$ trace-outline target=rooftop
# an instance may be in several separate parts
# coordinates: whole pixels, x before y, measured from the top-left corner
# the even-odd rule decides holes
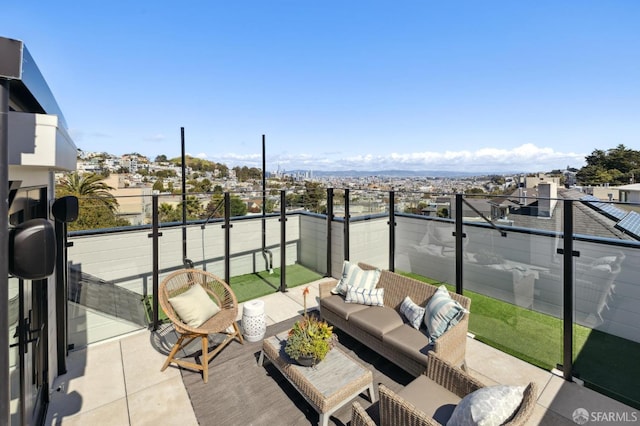
[[[156,341],[172,338],[172,326],[164,326],[156,332],[145,330],[136,332],[117,338],[93,344],[70,353],[68,360],[68,372],[56,378],[45,424],[81,425],[90,424],[109,424],[132,425],[160,423],[164,424],[201,425],[212,424],[209,419],[198,419],[179,368],[171,367],[160,373],[167,352]],[[584,408],[591,412],[633,413],[635,409],[582,386],[577,382],[570,383],[551,372],[541,369],[477,341],[469,334],[467,342],[467,363],[471,373],[486,384],[523,384],[533,381],[537,383],[539,391],[537,402],[530,424],[574,425],[572,418],[575,409]],[[275,293],[263,297],[268,326],[300,315],[303,309],[301,292],[293,289],[286,293]],[[216,402],[217,393],[229,391],[215,385],[224,378],[212,377],[207,385],[212,405]],[[281,395],[283,403],[288,397],[274,380],[271,392]],[[241,424],[262,424],[251,417],[251,408],[246,407],[247,416]],[[330,419],[330,424],[339,424],[347,414],[343,411]],[[312,294],[317,294],[320,280],[310,284]],[[285,410],[279,420],[279,424],[288,424]],[[238,319],[240,321],[242,310],[241,304]],[[308,307],[317,306],[317,300]],[[215,357],[210,366],[216,365]],[[239,345],[236,341],[230,345]]]

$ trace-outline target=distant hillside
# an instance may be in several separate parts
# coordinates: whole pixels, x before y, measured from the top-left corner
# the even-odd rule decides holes
[[[364,177],[368,176],[391,177],[405,177],[456,178],[460,178],[477,176],[500,175],[506,175],[519,174],[524,172],[488,172],[484,173],[478,172],[450,171],[432,171],[428,170],[422,171],[394,170],[362,171],[355,170],[335,171],[318,171],[312,170],[314,177],[338,177],[342,178],[349,177]],[[286,173],[303,173],[308,172],[308,170],[293,170]]]

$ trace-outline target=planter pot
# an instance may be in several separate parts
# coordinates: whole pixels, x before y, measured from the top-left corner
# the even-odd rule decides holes
[[[299,357],[295,359],[297,363],[303,366],[309,367],[314,365],[315,363],[315,358],[312,356],[299,356]]]

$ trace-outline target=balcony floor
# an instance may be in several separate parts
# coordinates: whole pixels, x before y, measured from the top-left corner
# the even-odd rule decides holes
[[[90,345],[86,348],[71,352],[67,361],[68,373],[55,379],[45,424],[50,425],[130,425],[163,424],[199,425],[179,370],[171,367],[163,372],[159,372],[166,356],[158,350],[166,351],[156,334],[143,330],[115,339]],[[475,340],[470,336],[467,342],[467,363],[472,374],[488,385],[497,384],[523,384],[535,380],[539,390],[537,404],[530,425],[575,425],[572,419],[573,410],[583,408],[590,412],[635,413],[634,409],[575,383],[569,383],[555,375],[497,350]],[[286,293],[276,293],[263,297],[268,324],[273,324],[299,315],[303,309],[301,286]],[[166,327],[158,333],[167,337],[174,332]],[[315,295],[320,281],[310,284]],[[309,308],[317,306],[317,301],[309,299]],[[252,423],[248,418],[246,424]]]

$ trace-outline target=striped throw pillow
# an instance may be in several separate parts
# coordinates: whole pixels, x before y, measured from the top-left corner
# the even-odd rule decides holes
[[[400,306],[400,313],[405,317],[412,327],[419,329],[421,324],[423,321],[425,313],[425,308],[418,305],[407,295]]]
[[[379,269],[371,270],[363,270],[356,264],[344,260],[341,278],[335,288],[330,291],[334,294],[346,295],[347,289],[350,286],[358,288],[371,289],[375,288],[379,280],[381,271]]]
[[[351,286],[349,286],[346,293],[345,302],[348,303],[354,303],[372,306],[384,306],[384,288],[374,289],[359,288]]]
[[[441,285],[427,303],[425,312],[424,321],[428,331],[431,342],[433,342],[450,328],[459,322],[467,311],[457,302],[451,298],[445,286]]]

